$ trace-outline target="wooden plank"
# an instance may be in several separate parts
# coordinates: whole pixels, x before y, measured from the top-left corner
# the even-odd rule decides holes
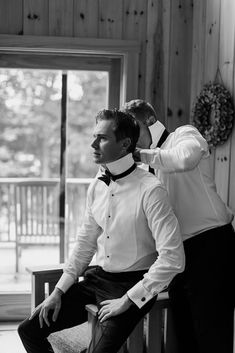
[[[127,101],[128,101],[134,98],[132,97],[137,97],[138,91],[138,77],[139,59],[139,55],[136,53],[129,53],[127,56],[126,54],[124,58],[123,73],[121,83],[121,93],[120,104],[122,105]]]
[[[162,310],[159,306],[155,304],[147,316],[147,320],[146,339],[147,353],[161,353],[162,333]]]
[[[146,53],[146,100],[150,102],[154,107],[157,113],[159,120],[165,123],[167,100],[168,74],[168,60],[169,38],[169,27],[170,21],[164,21],[169,18],[170,12],[169,0],[163,1],[154,0],[148,2],[147,40]]]
[[[134,39],[138,40],[141,46],[139,61],[138,84],[138,98],[145,99],[145,85],[146,63],[146,40],[147,18],[147,8],[148,0],[124,0],[123,23],[123,39]],[[137,98],[136,96],[132,98]]]
[[[123,8],[123,0],[117,0],[113,1],[107,0],[99,0],[99,22],[98,24],[99,28],[98,30],[99,34],[99,38],[106,38],[121,39],[122,37],[122,30]]]
[[[230,164],[230,171],[229,184],[228,188],[229,192],[228,204],[232,210],[234,215],[235,213],[235,128],[233,128],[233,130],[231,138],[231,145]],[[234,218],[233,223],[234,229],[235,227],[235,220]],[[233,92],[233,96],[234,98],[234,94]],[[234,88],[233,91],[234,93]]]
[[[74,38],[68,37],[48,36],[37,36],[37,42],[34,36],[22,36],[8,35],[2,34],[4,35],[0,35],[0,52],[30,51],[48,53],[78,53],[80,54],[87,53],[112,55],[130,53],[139,53],[140,47],[138,42],[131,40],[109,39],[104,39],[96,38],[95,40],[92,38]]]
[[[73,36],[73,0],[50,0],[49,3],[49,35],[62,36]]]
[[[120,102],[120,88],[121,68],[121,60],[119,59],[112,59],[112,63],[111,68],[109,72],[109,81],[108,88],[109,92],[108,97],[108,105],[109,109],[119,108]]]
[[[204,79],[204,83],[214,82],[216,75],[219,63],[219,53],[220,49],[219,46],[220,38],[219,40],[220,34],[220,8],[221,0],[207,0],[206,5],[207,3],[206,10],[206,31],[204,35],[205,39],[205,56]]]
[[[220,42],[219,51],[220,55],[219,60],[219,67],[221,75],[221,82],[233,95],[233,87],[234,65],[234,50],[235,28],[235,2],[232,0],[227,0],[226,2],[222,1],[220,13],[221,13],[220,26]],[[231,138],[222,146],[216,148],[215,161],[215,179],[218,193],[226,204],[228,203],[229,185],[230,164],[231,146]]]
[[[221,0],[207,0],[206,4],[206,27],[205,32],[206,30],[205,37],[205,53],[204,76],[204,83],[214,82],[218,68],[219,64],[219,44],[220,38],[219,40],[220,34],[220,6]],[[216,150],[212,149],[210,159],[211,166],[214,176],[215,174],[215,151]]]
[[[24,14],[23,18],[24,22],[24,34],[37,35],[48,35],[49,33],[49,0],[42,0],[38,1],[30,0],[24,0]]]
[[[191,83],[191,108],[192,110],[195,103],[195,99],[200,92],[204,83],[205,59],[205,38],[207,34],[206,31],[206,6],[207,2],[200,0],[194,0],[193,23],[193,35],[192,58]],[[211,36],[208,38],[212,38]]]
[[[74,36],[77,37],[84,37],[88,38],[89,37],[93,38],[98,37],[98,14],[99,4],[97,0],[74,0],[74,13],[73,17],[74,27]]]
[[[3,34],[17,34],[22,35],[23,33],[23,0],[4,0],[0,1],[0,33]]]
[[[169,64],[169,95],[168,124],[168,128],[171,132],[177,127],[186,123],[188,123],[190,114],[190,92],[191,66],[192,44],[193,6],[192,1],[188,1],[172,1],[171,21],[170,44],[171,50]]]
[[[3,321],[7,322],[14,321],[20,321],[25,319],[30,313],[30,305],[31,293],[27,293],[19,292],[12,293],[4,292],[5,293],[0,293],[0,322]]]

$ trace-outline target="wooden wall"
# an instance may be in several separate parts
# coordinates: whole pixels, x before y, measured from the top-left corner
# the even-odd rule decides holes
[[[216,81],[221,83],[229,90],[233,97],[235,103],[235,72],[234,67],[235,33],[235,0],[194,0],[193,27],[192,69],[191,82],[191,105],[195,100],[195,98],[202,88],[203,84]],[[217,189],[222,198],[232,209],[235,214],[235,127],[228,141],[220,147],[217,147],[213,152],[211,160],[214,169],[214,173]]]

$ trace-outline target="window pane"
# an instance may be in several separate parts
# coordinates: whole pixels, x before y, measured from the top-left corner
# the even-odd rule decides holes
[[[67,164],[67,188],[66,192],[67,196],[66,209],[66,233],[67,245],[69,242],[71,250],[84,215],[86,195],[87,188],[90,182],[89,178],[93,178],[97,172],[97,165],[94,164],[91,157],[91,144],[93,136],[93,131],[95,123],[95,117],[101,109],[107,109],[108,93],[108,72],[94,71],[68,71],[68,113]]]
[[[59,263],[58,205],[59,175],[61,90],[61,71],[20,69],[0,69],[0,107],[1,111],[0,130],[0,196],[1,200],[0,207],[0,290],[17,290],[30,289],[30,282],[26,267],[44,264]]]

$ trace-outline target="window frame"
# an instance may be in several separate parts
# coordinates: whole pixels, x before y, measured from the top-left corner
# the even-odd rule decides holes
[[[123,105],[124,102],[133,99],[137,97],[138,89],[138,81],[140,44],[136,41],[117,40],[107,39],[79,38],[53,37],[0,35],[0,67],[13,68],[32,68],[49,69],[72,70],[100,70],[109,72],[109,90],[108,94],[109,98],[108,107],[112,108]],[[20,302],[17,299],[17,311],[22,312],[22,319],[27,315],[30,306],[28,294],[25,293]],[[65,255],[65,238],[63,234],[60,245],[60,261],[63,262]]]

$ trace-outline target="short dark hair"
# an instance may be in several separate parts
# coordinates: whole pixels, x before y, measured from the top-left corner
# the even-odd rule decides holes
[[[113,120],[115,123],[114,133],[116,138],[116,141],[119,141],[127,137],[130,138],[131,142],[130,146],[128,147],[127,152],[134,152],[138,138],[139,140],[140,128],[138,123],[133,117],[133,116],[125,112],[115,109],[110,110],[104,109],[99,112],[96,117],[96,123],[101,120]]]
[[[143,100],[139,99],[135,99],[125,103],[122,109],[122,111],[133,115],[134,117],[135,118],[145,123],[150,117],[154,117],[156,122],[158,120],[157,117],[156,111],[154,109],[151,104]]]

